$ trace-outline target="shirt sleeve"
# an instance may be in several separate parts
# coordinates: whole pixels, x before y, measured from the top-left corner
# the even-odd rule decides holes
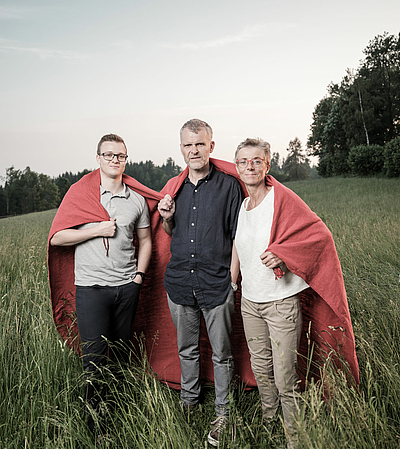
[[[139,217],[136,223],[135,224],[135,228],[146,228],[150,226],[150,218],[149,209],[146,201],[142,196],[141,198],[141,212]]]

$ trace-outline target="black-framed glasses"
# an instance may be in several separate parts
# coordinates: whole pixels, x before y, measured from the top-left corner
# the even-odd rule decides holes
[[[103,152],[105,153],[100,153],[100,156],[104,156],[102,157],[107,161],[112,161],[115,156],[119,162],[124,162],[127,160],[128,156],[129,155],[123,154],[121,153],[117,154],[110,152]]]
[[[260,158],[256,157],[258,158],[248,159],[244,158],[236,160],[236,165],[241,168],[246,168],[248,165],[250,162],[253,167],[260,167],[265,160],[265,159]]]

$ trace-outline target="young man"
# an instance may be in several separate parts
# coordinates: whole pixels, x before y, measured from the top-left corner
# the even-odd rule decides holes
[[[101,389],[95,380],[109,356],[117,362],[127,362],[129,358],[129,345],[132,325],[135,315],[139,297],[140,286],[145,279],[145,273],[149,265],[152,247],[148,206],[144,198],[126,185],[123,181],[123,174],[127,158],[127,149],[122,138],[113,134],[102,136],[98,145],[96,159],[99,165],[99,178],[97,171],[92,173],[80,181],[67,193],[53,223],[55,231],[50,240],[50,246],[74,246],[76,298],[76,309],[79,333],[82,342],[83,366],[88,381],[85,386],[84,396],[87,403],[94,411],[98,411],[100,401],[102,397]],[[77,225],[63,229],[61,222],[63,214],[68,214]],[[102,210],[109,219],[96,221],[88,221],[91,213],[96,217],[97,209]],[[82,194],[93,188],[93,203],[82,204]],[[137,256],[134,244],[134,231],[138,239],[139,251]],[[94,421],[91,414],[88,421],[90,430],[94,430]],[[114,343],[110,349],[109,342]]]
[[[232,287],[230,269],[233,239],[236,231],[237,217],[241,202],[241,190],[237,180],[217,170],[209,160],[215,146],[211,127],[206,122],[194,118],[183,125],[180,132],[182,155],[188,167],[188,176],[174,199],[168,194],[160,202],[158,208],[163,221],[163,228],[171,237],[171,258],[166,270],[164,283],[167,293],[171,316],[177,331],[177,340],[181,369],[181,397],[183,408],[189,410],[198,404],[200,393],[200,319],[203,314],[213,354],[214,380],[216,397],[215,401],[216,419],[208,436],[209,443],[216,446],[223,430],[227,427],[229,410],[229,387],[234,374],[234,366],[231,346],[232,320],[234,309],[234,288]]]

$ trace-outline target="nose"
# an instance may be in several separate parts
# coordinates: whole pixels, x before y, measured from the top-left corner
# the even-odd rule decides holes
[[[117,154],[113,154],[111,161],[114,162],[114,158],[116,158],[116,161],[119,162],[118,155]]]

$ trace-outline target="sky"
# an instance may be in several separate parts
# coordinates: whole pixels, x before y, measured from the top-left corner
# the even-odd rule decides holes
[[[305,148],[315,106],[324,97],[331,82],[340,83],[348,68],[356,69],[363,56],[362,51],[374,37],[385,32],[396,35],[400,32],[400,2],[396,0],[338,0],[334,1],[314,0],[205,0],[201,1],[179,0],[67,0],[0,0],[0,176],[4,178],[7,167],[23,170],[28,166],[34,171],[56,177],[63,173],[97,168],[95,157],[97,144],[103,134],[116,133],[125,139],[130,160],[134,162],[149,160],[160,166],[170,157],[183,168],[184,163],[179,146],[179,129],[190,118],[203,119],[213,127],[216,146],[212,156],[231,161],[237,145],[247,137],[260,137],[271,143],[271,150],[286,158],[289,142],[298,136]]]

